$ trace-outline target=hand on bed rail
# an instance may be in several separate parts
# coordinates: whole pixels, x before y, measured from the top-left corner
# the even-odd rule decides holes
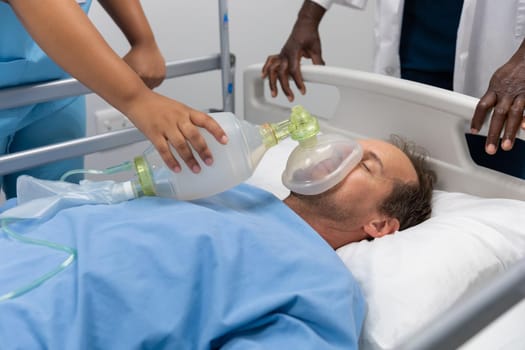
[[[155,42],[150,43],[134,45],[130,50],[123,58],[126,63],[140,76],[145,84],[151,89],[152,89],[160,85],[164,80],[166,76],[166,66],[165,61],[160,51]]]
[[[149,88],[153,88],[159,86],[166,76],[165,61],[158,47],[146,17],[141,8],[139,3],[135,1],[128,1],[124,2],[107,0],[99,0],[99,2],[125,35],[131,47],[128,53],[124,56],[124,60],[142,79]]]
[[[495,154],[497,150],[499,138],[503,130],[501,149],[505,150],[509,150],[513,147],[517,132],[519,131],[520,125],[525,131],[525,120],[524,116],[525,104],[525,40],[511,59],[496,71],[491,78],[487,91],[480,100],[476,108],[471,124],[471,128],[473,133],[479,132],[487,116],[492,112],[489,129],[486,142],[485,149],[488,154]]]
[[[289,78],[291,77],[299,90],[304,96],[306,89],[300,68],[301,57],[310,58],[314,64],[325,65],[322,55],[320,38],[318,30],[318,26],[326,10],[322,7],[312,2],[305,1],[298,18],[288,39],[281,51],[279,55],[272,55],[267,58],[262,70],[262,79],[268,77],[272,97],[276,97],[278,93],[277,82],[278,80],[283,91],[290,102],[294,100],[294,95],[290,87]]]

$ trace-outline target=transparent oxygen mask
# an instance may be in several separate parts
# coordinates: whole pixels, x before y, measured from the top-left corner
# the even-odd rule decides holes
[[[361,146],[357,142],[350,138],[337,134],[321,134],[299,140],[299,145],[293,150],[288,159],[286,167],[282,175],[282,182],[291,191],[299,194],[308,195],[315,195],[326,191],[333,187],[343,180],[362,159],[363,153]]]

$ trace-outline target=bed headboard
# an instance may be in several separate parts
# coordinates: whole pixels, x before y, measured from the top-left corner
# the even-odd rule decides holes
[[[446,90],[414,82],[377,74],[341,68],[309,65],[302,67],[303,76],[308,86],[312,83],[328,85],[336,88],[340,94],[332,115],[319,115],[321,130],[341,132],[357,138],[371,138],[388,139],[391,134],[396,134],[415,142],[426,149],[430,155],[430,163],[438,175],[437,189],[463,192],[485,197],[525,199],[525,181],[499,172],[476,165],[471,159],[464,134],[468,128],[478,99]],[[260,76],[262,65],[252,65],[244,73],[244,118],[256,123],[281,121],[289,116],[290,108],[279,105],[265,97],[265,85]],[[525,140],[525,134],[522,129],[518,136]],[[487,125],[480,131],[486,133]],[[315,94],[306,97],[316,99]]]

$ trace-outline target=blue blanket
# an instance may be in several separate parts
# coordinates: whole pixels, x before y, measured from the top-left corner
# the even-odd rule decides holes
[[[45,222],[19,222],[11,226],[17,233],[74,247],[78,250],[78,258],[72,265],[29,293],[0,303],[0,348],[5,349],[215,349],[357,349],[357,342],[364,316],[364,301],[356,281],[326,242],[280,200],[266,192],[247,185],[242,185],[222,194],[204,200],[184,202],[160,198],[143,198],[113,205],[86,205],[63,210]],[[67,254],[41,247],[23,244],[0,234],[0,295],[24,284],[53,268],[65,259]]]

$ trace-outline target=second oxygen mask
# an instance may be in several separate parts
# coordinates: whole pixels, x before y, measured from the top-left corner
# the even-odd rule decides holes
[[[362,159],[363,153],[361,146],[354,140],[338,134],[322,134],[299,141],[299,145],[292,152],[288,159],[286,167],[282,175],[282,182],[291,191],[299,194],[308,195],[314,195],[322,193],[330,189],[342,181]]]

